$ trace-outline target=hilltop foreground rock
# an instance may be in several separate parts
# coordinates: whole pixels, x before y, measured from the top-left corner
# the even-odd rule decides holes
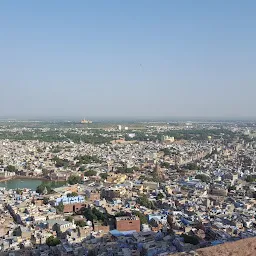
[[[247,239],[243,239],[235,242],[231,242],[220,245],[204,248],[196,250],[196,252],[186,253],[181,253],[174,255],[177,256],[187,256],[191,255],[196,256],[256,256],[256,238],[249,238]]]

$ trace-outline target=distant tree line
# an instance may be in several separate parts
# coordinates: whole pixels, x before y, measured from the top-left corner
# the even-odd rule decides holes
[[[60,130],[50,129],[52,130],[47,131],[43,131],[40,129],[33,129],[33,131],[23,131],[22,133],[18,132],[14,133],[15,132],[5,131],[0,134],[0,140],[3,139],[8,139],[12,141],[32,140],[36,140],[46,142],[70,142],[79,143],[83,142],[85,143],[96,144],[109,143],[113,139],[110,137],[105,137],[99,134],[94,135],[90,135],[80,134],[72,132],[60,132]]]

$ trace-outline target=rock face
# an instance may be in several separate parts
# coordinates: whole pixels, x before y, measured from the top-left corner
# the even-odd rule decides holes
[[[234,242],[227,243],[220,245],[205,248],[199,249],[196,252],[192,253],[181,253],[176,255],[179,256],[187,256],[191,255],[206,256],[256,256],[256,238],[247,238],[249,239],[244,239]]]

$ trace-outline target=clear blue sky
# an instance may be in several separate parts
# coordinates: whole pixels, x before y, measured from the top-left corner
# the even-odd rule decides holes
[[[219,0],[211,1],[179,1],[164,0],[158,1],[145,0],[117,1],[108,0],[100,1],[11,1],[0,1],[0,85],[1,89],[0,116],[29,116],[118,117],[148,116],[189,117],[256,117],[256,1]]]

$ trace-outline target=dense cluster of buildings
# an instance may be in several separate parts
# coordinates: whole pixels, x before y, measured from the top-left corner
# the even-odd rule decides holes
[[[211,246],[256,235],[256,186],[255,155],[256,141],[244,134],[244,128],[235,127],[235,136],[226,141],[221,137],[215,138],[209,134],[207,140],[177,140],[166,135],[161,141],[148,141],[94,145],[82,143],[78,144],[63,142],[50,143],[35,141],[22,142],[6,140],[0,142],[0,156],[2,160],[0,171],[2,178],[15,177],[19,175],[43,177],[52,180],[67,180],[72,174],[83,177],[81,184],[67,185],[55,188],[50,192],[40,194],[30,189],[0,189],[0,209],[1,213],[0,242],[1,252],[8,254],[12,252],[18,255],[75,255],[126,256],[153,255],[163,256],[178,252],[191,251],[201,247]],[[79,164],[79,156],[95,156],[99,160]],[[68,161],[68,166],[56,166],[56,158]],[[50,242],[52,238],[57,242],[53,246]],[[91,175],[85,176],[88,170],[93,171]],[[190,124],[186,124],[187,129],[192,129]],[[166,126],[156,128],[166,130]],[[14,170],[7,166],[15,166]]]

